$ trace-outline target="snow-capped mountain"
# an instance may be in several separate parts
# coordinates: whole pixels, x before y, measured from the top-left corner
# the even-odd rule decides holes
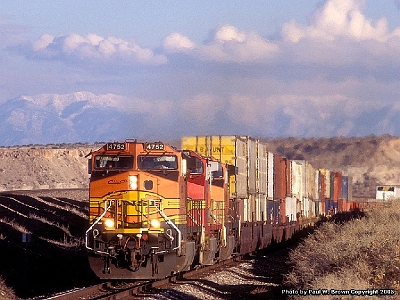
[[[45,94],[34,96],[22,96],[8,100],[0,105],[0,145],[5,146],[12,145],[35,144],[61,143],[82,142],[91,142],[109,140],[114,140],[126,134],[126,132],[120,132],[130,123],[127,111],[122,110],[124,97],[110,94],[100,96],[87,92],[78,92],[64,95],[52,94]]]
[[[293,99],[279,102],[268,99],[252,99],[233,97],[220,98],[205,94],[200,94],[194,97],[171,99],[143,99],[112,94],[95,95],[89,92],[77,92],[68,94],[44,94],[32,96],[22,96],[0,103],[0,146],[61,143],[120,141],[130,138],[135,138],[149,141],[170,140],[179,140],[182,135],[249,135],[255,137],[280,137],[284,136],[301,137],[362,136],[372,134],[379,135],[384,134],[399,135],[400,131],[400,106],[396,103],[381,103],[359,102],[357,106],[341,99],[328,103],[315,103],[310,99]]]

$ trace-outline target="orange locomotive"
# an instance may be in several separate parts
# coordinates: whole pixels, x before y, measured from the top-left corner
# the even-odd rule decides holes
[[[89,161],[90,185],[90,226],[86,233],[86,247],[89,253],[89,260],[91,267],[97,276],[103,279],[136,279],[163,278],[173,273],[188,270],[196,264],[213,264],[220,256],[223,260],[233,254],[234,238],[228,238],[225,224],[226,194],[226,169],[217,161],[205,158],[191,151],[185,152],[179,151],[161,142],[151,143],[142,143],[128,140],[122,143],[108,143],[98,150],[91,153]]]

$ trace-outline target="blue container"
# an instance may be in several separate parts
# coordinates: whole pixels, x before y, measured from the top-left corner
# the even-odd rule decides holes
[[[272,224],[279,224],[280,222],[280,201],[278,200],[268,200],[267,203],[267,216],[268,220],[270,220]]]
[[[325,213],[326,215],[335,213],[335,202],[331,199],[325,199]],[[337,201],[336,203],[336,211],[337,209]]]
[[[342,199],[344,199],[348,200],[348,194],[349,180],[348,176],[342,176]]]

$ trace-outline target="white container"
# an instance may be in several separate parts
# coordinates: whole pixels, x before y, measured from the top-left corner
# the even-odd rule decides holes
[[[257,193],[265,195],[267,194],[267,152],[266,145],[257,140],[257,163],[256,167],[257,171],[257,176],[256,181],[257,185],[256,187]]]
[[[274,155],[273,153],[268,151],[266,156],[267,172],[267,190],[266,192],[267,200],[274,200]]]

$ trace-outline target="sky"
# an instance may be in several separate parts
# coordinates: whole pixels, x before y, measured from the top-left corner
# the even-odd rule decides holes
[[[89,0],[83,1],[35,0],[27,2],[20,0],[3,0],[0,6],[0,103],[21,95],[66,94],[84,91],[100,95],[116,95],[131,105],[130,109],[142,113],[147,121],[143,126],[157,125],[160,131],[167,130],[172,134],[243,134],[266,137],[288,136],[303,137],[354,136],[374,134],[400,135],[400,126],[392,123],[400,113],[400,0],[311,0],[195,1]],[[163,132],[159,137],[166,137],[169,133]]]

